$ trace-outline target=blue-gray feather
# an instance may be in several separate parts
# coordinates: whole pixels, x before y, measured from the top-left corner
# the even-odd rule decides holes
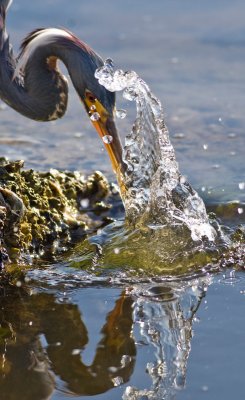
[[[46,30],[38,29],[27,36],[22,44],[20,56],[27,55],[27,61],[22,75],[14,77],[16,63],[5,25],[5,18],[6,10],[10,3],[10,0],[0,0],[0,96],[3,101],[20,113],[29,118],[42,121],[46,121],[62,117],[66,111],[68,92],[67,82],[62,75],[53,64],[48,62],[50,57],[57,58],[63,61],[67,68],[75,89],[82,100],[84,99],[85,89],[89,89],[100,101],[112,116],[115,102],[115,95],[99,85],[94,76],[95,70],[104,63],[101,58],[85,44],[70,33],[67,36],[51,35],[48,44],[40,42],[29,57],[28,54],[28,45]]]

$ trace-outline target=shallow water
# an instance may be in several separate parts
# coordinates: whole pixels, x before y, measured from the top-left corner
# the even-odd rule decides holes
[[[97,277],[93,271],[86,272],[66,267],[69,263],[65,261],[30,273],[31,282],[26,283],[26,288],[11,290],[1,297],[1,333],[2,369],[0,385],[2,399],[65,399],[74,394],[83,399],[95,393],[99,399],[151,399],[174,398],[177,385],[177,399],[190,399],[195,397],[231,399],[241,397],[245,391],[243,374],[244,354],[244,277],[242,272],[236,273],[234,278],[231,271],[187,281],[167,282],[158,277],[152,282],[141,282],[140,278],[128,279],[126,274],[118,279],[108,271]],[[229,1],[156,1],[152,4],[146,1],[94,1],[92,5],[77,0],[68,5],[64,0],[53,1],[43,0],[40,5],[23,0],[14,4],[8,18],[8,29],[15,44],[29,31],[38,26],[66,26],[91,45],[105,57],[112,57],[120,67],[136,70],[161,100],[165,109],[165,116],[181,171],[202,196],[210,209],[217,206],[222,222],[237,226],[245,217],[238,212],[239,204],[228,212],[226,202],[236,200],[245,201],[244,125],[244,85],[244,18],[245,6],[243,0]],[[50,167],[66,169],[81,169],[89,172],[99,168],[109,177],[114,179],[103,147],[81,108],[75,93],[71,90],[69,110],[63,120],[48,125],[26,120],[1,104],[0,153],[14,159],[25,158],[27,167],[45,170]],[[128,117],[118,121],[121,133],[129,131],[135,112],[131,104],[119,99],[119,107],[128,109]],[[138,393],[127,387],[136,387]],[[186,378],[186,389],[182,390]]]
[[[1,395],[3,399],[64,399],[74,395],[78,398],[87,398],[92,395],[100,399],[174,399],[176,391],[178,399],[187,399],[200,396],[207,398],[230,398],[232,394],[242,395],[244,388],[244,376],[242,367],[244,362],[244,274],[228,276],[219,275],[203,277],[185,281],[166,282],[160,280],[117,285],[108,279],[91,280],[91,276],[70,270],[70,276],[59,270],[51,270],[51,274],[34,272],[28,275],[32,280],[22,288],[9,291],[1,299]]]

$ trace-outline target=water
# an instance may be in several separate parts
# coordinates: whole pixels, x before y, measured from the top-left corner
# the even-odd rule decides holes
[[[122,119],[124,119],[126,117],[127,113],[127,111],[122,109],[118,110],[117,108],[116,113],[116,117]]]
[[[112,225],[105,229],[102,237],[93,238],[89,241],[99,246],[104,267],[121,261],[121,267],[131,266],[133,274],[137,265],[149,273],[155,271],[175,274],[203,264],[214,263],[219,253],[224,252],[232,241],[216,220],[212,221],[208,216],[202,199],[187,181],[185,177],[180,174],[174,151],[164,119],[161,103],[150,90],[146,83],[133,71],[114,70],[111,61],[105,60],[104,65],[95,72],[95,76],[101,85],[105,86],[108,91],[123,91],[123,97],[128,100],[136,102],[136,118],[132,130],[126,137],[122,157],[127,170],[118,172],[118,180],[125,209],[127,230],[115,230],[117,224]],[[114,245],[120,249],[120,257],[111,257]],[[237,207],[238,214],[242,214],[243,208]],[[205,150],[209,146],[204,145]],[[97,263],[101,262],[97,257]]]
[[[126,189],[121,192],[125,207],[126,217],[133,224],[150,224],[154,226],[167,224],[173,226],[181,224],[186,225],[190,230],[192,240],[196,241],[205,236],[211,241],[215,240],[216,232],[210,225],[203,201],[180,173],[176,159],[174,150],[169,138],[169,134],[165,124],[161,103],[153,94],[145,82],[134,72],[118,70],[114,71],[106,59],[105,65],[96,71],[95,76],[101,84],[111,91],[123,90],[123,98],[136,101],[137,116],[131,133],[127,135],[123,152],[123,159],[127,167],[123,179],[123,184]]]
[[[1,288],[1,398],[6,399],[42,399],[91,398],[91,391],[97,399],[120,399],[126,396],[157,399],[166,393],[165,397],[183,400],[202,397],[212,400],[218,398],[226,399],[243,397],[245,389],[243,369],[244,363],[244,265],[240,265],[240,272],[226,271],[216,275],[199,277],[192,270],[186,283],[184,278],[172,282],[155,274],[144,282],[144,273],[136,270],[135,277],[129,277],[126,269],[118,276],[113,267],[121,253],[119,246],[112,246],[114,256],[107,270],[70,268],[70,260],[61,260],[54,265],[42,265],[41,269],[30,272],[30,280],[19,288]],[[215,211],[221,222],[232,229],[244,221],[244,211],[241,215],[237,210],[244,207],[244,125],[244,10],[245,6],[243,0],[227,1],[154,1],[94,1],[93,5],[75,0],[69,6],[62,0],[51,2],[43,0],[39,5],[23,0],[14,2],[8,18],[8,28],[16,48],[25,33],[39,26],[66,26],[90,44],[104,56],[111,56],[121,68],[138,71],[164,105],[164,114],[181,172],[203,198],[208,211]],[[11,158],[25,159],[27,167],[45,170],[49,168],[78,169],[89,172],[100,168],[109,178],[114,179],[103,144],[99,142],[73,90],[71,88],[69,108],[64,119],[47,125],[26,120],[8,108],[1,107],[0,151]],[[132,102],[118,98],[117,109],[127,109],[127,118],[118,119],[121,135],[129,133],[136,114]],[[70,256],[76,264],[75,254]],[[78,253],[78,264],[82,262]],[[120,206],[116,212],[121,215]]]
[[[237,280],[228,285],[224,285],[222,276],[208,276],[172,282],[158,280],[116,285],[104,280],[91,280],[91,276],[74,271],[71,275],[58,270],[44,274],[38,274],[36,270],[29,274],[29,281],[20,288],[5,290],[5,296],[1,296],[1,395],[3,399],[21,398],[26,399],[63,399],[73,397],[89,399],[92,395],[100,399],[111,399],[138,400],[144,398],[157,400],[178,398],[183,399],[200,396],[205,392],[208,399],[229,396],[235,392],[242,395],[244,388],[244,379],[242,367],[244,360],[243,334],[244,330],[244,279],[243,274],[237,274]]]

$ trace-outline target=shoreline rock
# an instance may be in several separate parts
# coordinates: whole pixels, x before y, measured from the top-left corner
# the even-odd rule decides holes
[[[111,192],[109,183],[101,172],[96,172],[87,178],[79,171],[70,172],[66,171],[62,172],[52,169],[48,172],[40,172],[32,170],[25,170],[23,161],[10,161],[5,158],[0,158],[0,268],[8,259],[13,263],[18,263],[27,255],[43,257],[47,255],[51,256],[60,252],[64,247],[82,239],[89,233],[105,225],[112,220],[107,214],[111,206],[106,200]]]

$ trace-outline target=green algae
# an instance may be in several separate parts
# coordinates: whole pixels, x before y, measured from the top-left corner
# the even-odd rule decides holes
[[[106,224],[107,220],[106,211],[111,207],[105,201],[110,192],[110,187],[105,177],[99,172],[94,173],[86,179],[83,174],[77,171],[73,172],[62,172],[52,169],[48,172],[41,172],[24,169],[24,161],[10,161],[1,157],[0,162],[0,266],[9,258],[12,263],[19,263],[26,255],[37,256],[54,255],[77,240],[81,240],[88,233]]]

